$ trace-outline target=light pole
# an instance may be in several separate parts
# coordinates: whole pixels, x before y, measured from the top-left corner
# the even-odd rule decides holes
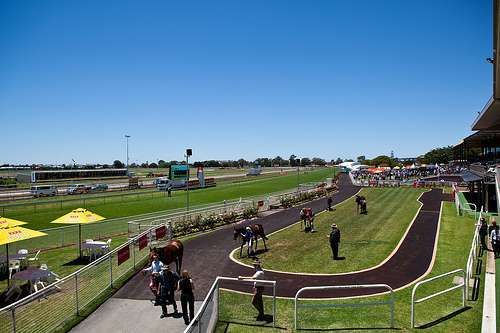
[[[186,155],[185,153],[186,161],[187,172],[186,177],[186,207],[188,213],[189,211],[189,176],[190,172],[189,163],[189,157],[192,156],[192,149],[186,149]]]
[[[296,159],[295,161],[297,166],[297,192],[299,192],[299,171],[300,163],[300,159]]]
[[[129,138],[132,136],[128,135],[125,135],[126,141],[126,154],[127,154],[126,158],[126,162],[127,176],[129,172],[128,167],[129,169]]]

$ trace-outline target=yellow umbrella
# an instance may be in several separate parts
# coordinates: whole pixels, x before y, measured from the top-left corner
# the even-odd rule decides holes
[[[6,245],[6,250],[7,264],[9,255],[8,252],[8,244],[23,240],[29,239],[33,238],[47,235],[45,233],[17,226],[12,227],[0,228],[0,245]],[[10,276],[8,274],[7,282],[10,286]],[[23,222],[17,221],[17,223],[26,224]]]
[[[16,226],[27,224],[28,223],[20,221],[12,219],[11,219],[4,217],[0,217],[0,229],[10,228]]]
[[[78,244],[80,257],[82,257],[81,244],[81,225],[89,223],[97,222],[105,219],[105,218],[86,209],[82,208],[78,208],[73,210],[69,213],[62,216],[51,222],[51,223],[66,224],[78,224],[79,228],[79,239]]]

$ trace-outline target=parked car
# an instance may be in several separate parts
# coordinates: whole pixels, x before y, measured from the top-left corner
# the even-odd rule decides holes
[[[106,184],[95,184],[91,187],[90,191],[93,192],[104,192],[108,190],[108,185]]]
[[[41,186],[31,186],[30,191],[31,194],[35,197],[49,196],[53,196],[57,195],[57,187],[52,185],[45,185]]]
[[[91,189],[91,187],[85,184],[73,184],[75,185],[70,185],[67,190],[67,194],[71,195],[72,194],[78,194],[89,193]]]

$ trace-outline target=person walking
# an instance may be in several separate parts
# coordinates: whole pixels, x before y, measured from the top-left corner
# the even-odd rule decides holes
[[[340,231],[338,228],[336,224],[332,224],[331,227],[332,230],[329,236],[329,240],[332,252],[333,261],[334,260],[339,260],[338,251],[340,240]]]
[[[158,295],[159,283],[158,279],[164,265],[159,259],[158,255],[155,253],[154,255],[153,253],[151,265],[143,270],[143,273],[146,274],[147,272],[151,272],[149,287],[155,297],[155,305],[157,305],[158,301]]]
[[[331,196],[329,196],[327,200],[327,209],[328,211],[332,211],[332,204],[333,200]]]
[[[163,269],[161,273],[159,278],[160,286],[160,304],[162,308],[162,313],[160,319],[166,317],[168,313],[167,309],[167,305],[172,305],[174,309],[174,314],[178,314],[177,306],[175,299],[175,291],[179,277],[177,273],[171,271],[169,266],[167,264]]]
[[[256,282],[254,283],[253,292],[252,305],[256,308],[258,312],[258,316],[256,318],[258,322],[264,320],[264,308],[262,296],[263,296],[264,286]],[[262,265],[260,261],[257,260],[253,262],[255,273],[251,276],[238,276],[238,280],[264,280],[264,272],[262,268]]]
[[[481,217],[480,221],[479,234],[483,251],[487,251],[488,249],[486,242],[486,238],[488,235],[488,225],[485,218],[483,217]]]
[[[184,270],[181,275],[181,279],[179,281],[177,290],[181,292],[181,301],[182,313],[185,324],[189,325],[190,321],[192,321],[194,317],[194,297],[193,290],[195,289],[193,281],[188,271]],[[188,314],[188,304],[189,306],[189,317]]]

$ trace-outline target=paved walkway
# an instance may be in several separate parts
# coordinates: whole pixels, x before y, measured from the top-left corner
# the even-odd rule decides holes
[[[137,300],[114,298],[110,298],[88,317],[70,331],[76,333],[103,332],[122,332],[126,333],[147,332],[157,332],[180,333],[184,331],[187,326],[184,323],[182,317],[176,318],[170,316],[162,319],[158,318],[161,314],[161,306],[154,307],[149,300]],[[195,302],[195,312],[197,311],[202,302]],[[167,310],[172,311],[172,307],[170,305]],[[180,302],[178,302],[180,312]]]

